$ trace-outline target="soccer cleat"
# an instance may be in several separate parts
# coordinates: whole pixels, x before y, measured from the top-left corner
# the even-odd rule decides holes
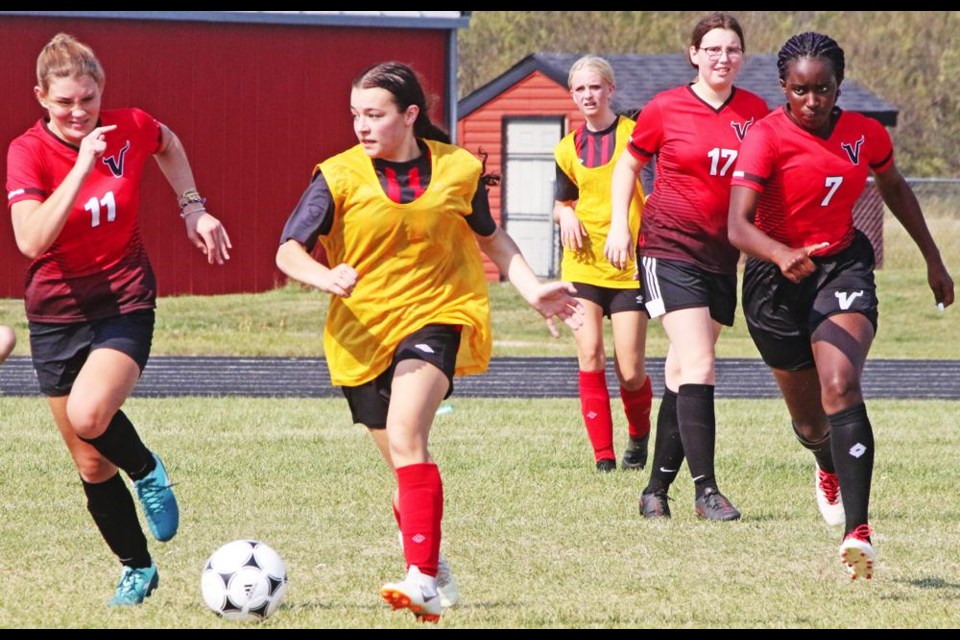
[[[404,580],[398,583],[388,583],[383,586],[380,591],[382,597],[394,610],[409,609],[420,622],[437,622],[441,619],[442,609],[439,593],[437,592],[435,579],[421,573],[415,565],[411,565]]]
[[[156,463],[155,468],[145,477],[134,482],[135,488],[151,532],[155,539],[162,542],[170,540],[177,532],[179,520],[179,510],[169,479],[162,462],[156,454],[152,454]]]
[[[636,439],[630,436],[628,444],[621,463],[623,469],[643,470],[647,462],[648,456],[649,433],[642,438]]]
[[[835,526],[845,523],[845,514],[837,474],[825,472],[816,465],[815,470],[815,490],[818,507],[823,518],[828,525]]]
[[[696,499],[695,505],[696,513],[699,517],[714,521],[731,521],[740,519],[741,515],[731,502],[717,490],[712,488],[707,488],[702,496]]]
[[[452,572],[451,566],[442,553],[438,556],[437,575],[437,590],[440,596],[441,607],[445,609],[458,604],[460,597],[458,585],[455,577]],[[402,551],[404,544],[402,532],[398,532],[398,538]]]
[[[146,568],[136,568],[124,566],[114,596],[109,602],[109,606],[131,606],[140,604],[158,587],[159,579],[156,564],[152,564]]]
[[[852,580],[862,577],[868,580],[872,578],[874,564],[877,554],[870,541],[871,530],[868,525],[864,524],[859,526],[845,537],[839,548],[839,555],[841,562],[845,565]]]
[[[437,579],[437,590],[439,594],[441,607],[445,609],[455,605],[459,602],[460,596],[457,582],[453,574],[449,563],[441,553],[438,560],[436,581]]]
[[[616,470],[616,463],[615,459],[604,458],[600,460],[596,461],[596,470],[599,472],[606,473],[611,472]]]
[[[668,502],[669,498],[666,492],[645,492],[640,495],[640,512],[644,518],[652,519],[663,518],[670,518],[671,514]]]

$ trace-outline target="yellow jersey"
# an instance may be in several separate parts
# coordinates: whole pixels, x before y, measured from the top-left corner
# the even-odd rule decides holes
[[[620,115],[616,130],[616,146],[609,162],[599,167],[589,168],[582,164],[576,148],[576,130],[565,136],[555,148],[554,153],[557,164],[567,177],[578,187],[579,195],[575,209],[577,216],[586,232],[582,247],[574,251],[564,248],[561,266],[561,276],[564,281],[585,283],[601,287],[623,289],[639,288],[639,282],[635,279],[636,265],[632,260],[624,270],[617,269],[604,257],[604,247],[610,226],[612,210],[611,199],[611,182],[614,168],[617,161],[626,148],[635,125],[635,121]],[[639,232],[641,212],[644,204],[643,190],[638,179],[635,188],[635,194],[629,210],[629,224],[632,238],[635,246]]]
[[[472,213],[472,201],[482,169],[479,159],[458,146],[425,140],[431,156],[431,181],[419,198],[409,203],[394,203],[383,191],[371,159],[359,145],[318,164],[333,197],[335,212],[330,233],[320,237],[331,267],[346,262],[359,274],[357,284],[349,297],[332,296],[324,334],[324,348],[334,386],[356,386],[371,381],[388,368],[400,341],[427,324],[462,325],[461,346],[457,356],[456,375],[481,373],[487,370],[492,347],[488,294],[480,250],[465,217]]]

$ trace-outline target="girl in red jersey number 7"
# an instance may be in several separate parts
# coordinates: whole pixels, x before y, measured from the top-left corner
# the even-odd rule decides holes
[[[439,471],[428,450],[429,433],[440,402],[452,392],[454,375],[485,372],[491,349],[488,291],[478,244],[557,334],[551,318],[558,317],[576,330],[584,312],[568,282],[540,283],[516,246],[490,215],[480,161],[464,149],[446,143],[447,135],[430,122],[424,92],[413,70],[399,62],[386,62],[366,69],[355,79],[349,99],[358,145],[317,165],[308,188],[286,224],[276,258],[278,267],[292,278],[331,294],[323,346],[334,384],[343,388],[354,422],[365,426],[397,477],[398,490],[394,497],[394,514],[401,532],[407,571],[404,580],[383,585],[381,596],[396,609],[407,608],[421,620],[437,622],[442,614],[441,569],[440,548],[443,490]],[[325,248],[330,268],[310,256],[318,239]],[[457,598],[446,579],[448,603]]]
[[[874,277],[874,251],[867,237],[853,227],[853,207],[872,172],[883,200],[917,244],[926,260],[929,283],[936,302],[948,306],[954,302],[954,287],[913,192],[895,165],[891,137],[879,122],[861,114],[843,111],[836,106],[845,69],[844,53],[835,40],[823,34],[809,32],[790,37],[778,54],[778,71],[787,103],[756,125],[744,143],[735,169],[729,213],[729,233],[732,243],[750,256],[745,267],[743,286],[744,309],[749,331],[765,362],[772,368],[789,410],[797,439],[816,457],[815,492],[823,518],[831,525],[845,525],[839,556],[853,578],[871,578],[876,555],[867,518],[874,457],[874,440],[861,389],[861,373],[877,328],[878,307]]]
[[[32,261],[28,269],[25,296],[32,357],[40,387],[79,472],[91,514],[106,542],[124,567],[111,605],[139,605],[159,583],[157,569],[151,558],[129,490],[117,470],[122,469],[133,481],[153,537],[166,542],[177,532],[180,513],[161,459],[144,445],[121,407],[135,386],[148,359],[153,335],[156,282],[141,239],[138,217],[141,177],[149,159],[154,158],[179,199],[188,239],[204,253],[210,263],[223,264],[229,257],[230,241],[222,224],[205,210],[183,147],[175,134],[144,111],[132,108],[101,110],[105,73],[91,49],[68,35],[58,34],[43,49],[38,57],[36,96],[47,115],[9,145],[6,182],[17,248]]]

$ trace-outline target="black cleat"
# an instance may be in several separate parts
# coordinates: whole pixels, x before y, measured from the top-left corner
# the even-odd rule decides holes
[[[642,438],[636,439],[630,436],[628,444],[621,463],[623,469],[638,470],[644,469],[648,459],[649,433]]]
[[[669,498],[666,492],[643,492],[640,497],[640,512],[644,518],[652,519],[665,518],[670,518],[671,514],[668,502]]]
[[[702,496],[695,501],[696,513],[699,517],[714,521],[731,521],[740,519],[741,515],[731,502],[717,490],[712,488],[707,488]]]
[[[616,463],[615,459],[606,458],[596,461],[596,470],[599,472],[606,473],[611,472],[616,470]]]

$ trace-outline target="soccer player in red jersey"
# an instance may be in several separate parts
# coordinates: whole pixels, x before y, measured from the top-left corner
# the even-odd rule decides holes
[[[33,361],[40,387],[79,472],[91,514],[104,539],[124,567],[111,605],[139,605],[158,584],[157,568],[151,559],[131,495],[117,469],[131,477],[153,537],[163,542],[175,536],[179,520],[178,506],[161,460],[145,446],[121,407],[135,386],[148,359],[153,334],[156,284],[139,231],[138,212],[141,179],[147,160],[153,157],[179,198],[188,239],[206,254],[209,262],[221,264],[229,258],[230,240],[219,221],[204,211],[184,149],[173,132],[139,109],[101,110],[105,74],[93,51],[67,34],[57,34],[38,56],[35,95],[47,114],[9,145],[7,187],[14,234],[19,250],[32,261],[27,272],[25,302]]]
[[[729,235],[733,244],[750,256],[745,267],[743,286],[744,308],[749,331],[764,361],[771,367],[787,404],[798,440],[816,457],[815,488],[820,511],[828,524],[845,525],[839,556],[853,578],[871,578],[876,552],[872,545],[868,511],[874,456],[874,440],[861,389],[861,373],[877,328],[878,306],[874,276],[874,250],[865,235],[853,227],[853,207],[872,172],[882,199],[917,244],[927,264],[928,280],[936,302],[947,307],[954,302],[954,286],[928,228],[914,193],[895,165],[891,137],[879,122],[861,114],[846,112],[836,106],[845,69],[844,53],[835,40],[823,34],[809,32],[790,37],[778,54],[778,70],[786,104],[755,125],[744,143],[735,168],[729,213]]]
[[[651,318],[660,317],[670,343],[665,370],[666,387],[659,411],[651,477],[640,498],[640,511],[647,518],[670,517],[667,493],[685,457],[696,488],[695,508],[698,515],[711,520],[737,520],[741,514],[718,489],[714,464],[716,430],[714,404],[715,344],[723,325],[732,326],[735,312],[738,252],[727,240],[726,226],[731,174],[741,143],[754,124],[769,111],[763,99],[733,85],[744,61],[745,41],[740,23],[729,13],[715,13],[701,19],[693,30],[687,55],[698,75],[692,83],[659,93],[641,110],[628,150],[617,163],[612,181],[613,219],[604,254],[621,269],[638,250],[645,308]],[[640,169],[657,154],[656,181],[644,207],[638,248],[632,241],[627,223],[627,210]]]
[[[572,65],[568,77],[571,97],[587,121],[562,139],[555,149],[556,173],[554,219],[559,224],[563,248],[562,279],[573,284],[586,311],[583,326],[575,333],[579,370],[579,390],[582,415],[593,450],[596,469],[606,472],[616,469],[611,406],[605,371],[606,357],[603,336],[603,317],[610,317],[614,342],[615,370],[619,383],[621,398],[628,423],[629,439],[622,463],[623,469],[643,469],[647,461],[652,395],[650,380],[645,371],[645,351],[647,320],[633,262],[620,270],[608,262],[602,253],[611,220],[610,181],[617,159],[625,150],[635,122],[614,112],[611,102],[615,88],[613,71],[608,61],[596,56],[583,56]],[[636,238],[643,204],[643,191],[637,188],[631,203],[629,224],[632,237]]]
[[[408,609],[421,621],[438,622],[444,598],[439,551],[444,501],[440,472],[428,449],[430,430],[440,402],[452,392],[454,376],[485,372],[491,351],[488,291],[479,248],[483,249],[557,336],[552,317],[559,317],[575,330],[581,325],[583,310],[569,282],[540,283],[510,237],[496,223],[489,213],[482,163],[465,149],[449,144],[445,133],[429,121],[425,92],[411,67],[390,61],[366,69],[354,80],[349,103],[359,144],[316,165],[312,181],[285,225],[276,257],[277,266],[290,277],[332,295],[324,333],[324,350],[334,385],[342,387],[355,423],[365,425],[398,481],[392,509],[401,532],[407,572],[403,580],[383,585],[381,595],[395,609]],[[324,246],[331,268],[310,255],[318,241]]]

